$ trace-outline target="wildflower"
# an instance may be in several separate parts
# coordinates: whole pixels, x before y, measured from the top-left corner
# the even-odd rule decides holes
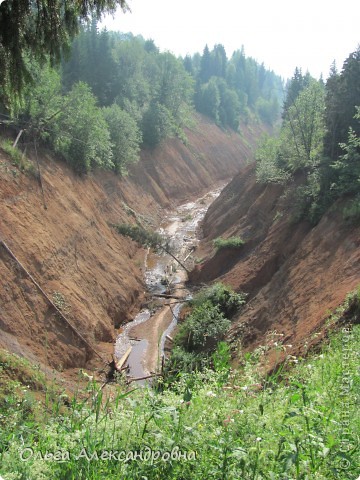
[[[216,397],[216,394],[214,392],[210,391],[209,390],[206,394],[206,396],[211,397]]]
[[[256,440],[256,442],[261,442],[262,440],[262,438],[261,437],[257,437]]]
[[[248,386],[244,386],[240,388],[244,391],[247,391],[248,390]]]

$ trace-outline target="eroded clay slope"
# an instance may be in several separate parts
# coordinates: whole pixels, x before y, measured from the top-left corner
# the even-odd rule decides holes
[[[260,132],[243,127],[243,136],[225,133],[199,116],[196,128],[188,132],[188,146],[173,138],[155,150],[142,152],[140,161],[123,180],[109,172],[101,172],[80,178],[44,150],[39,154],[44,197],[37,179],[21,173],[11,165],[9,157],[0,151],[0,237],[53,301],[61,307],[75,327],[87,341],[101,352],[104,342],[113,342],[115,333],[114,328],[129,320],[134,310],[139,307],[144,291],[142,268],[144,255],[132,242],[115,234],[109,223],[134,222],[134,211],[156,227],[162,209],[211,188],[215,184],[231,177],[250,156],[250,146]],[[0,346],[55,368],[65,368],[84,365],[93,354],[76,334],[59,318],[25,273],[2,245],[0,249]],[[35,161],[34,153],[27,149],[30,160]]]
[[[208,257],[205,262],[197,266],[192,275],[192,282],[203,282],[218,279],[238,290],[249,293],[249,301],[245,309],[235,321],[230,334],[231,339],[241,338],[244,346],[250,348],[266,343],[266,334],[271,330],[284,334],[283,340],[294,347],[290,348],[294,353],[314,340],[314,334],[321,330],[329,310],[343,302],[345,296],[360,283],[360,227],[351,226],[343,220],[340,203],[334,205],[314,228],[307,222],[293,222],[293,204],[284,195],[284,188],[278,185],[261,185],[255,182],[254,166],[249,166],[235,177],[210,208],[204,220],[204,239],[198,253],[198,257]],[[212,244],[213,239],[220,236],[227,238],[234,235],[242,237],[246,243],[239,249],[224,249],[215,254]]]

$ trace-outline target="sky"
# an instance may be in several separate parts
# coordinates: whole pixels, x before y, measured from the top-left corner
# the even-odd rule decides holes
[[[360,0],[303,0],[299,1],[281,0],[128,0],[131,12],[117,12],[114,17],[106,17],[101,25],[110,30],[140,34],[146,39],[153,39],[161,51],[169,51],[178,56],[202,52],[207,43],[211,50],[215,44],[222,44],[225,48],[228,58],[237,50],[244,46],[246,57],[252,57],[285,79],[291,78],[296,67],[301,67],[303,74],[308,70],[313,77],[320,78],[321,73],[326,80],[331,64],[335,59],[339,72],[347,56],[355,50],[360,43]]]

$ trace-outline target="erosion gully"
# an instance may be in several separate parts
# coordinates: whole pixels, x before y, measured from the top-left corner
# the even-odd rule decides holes
[[[132,348],[127,360],[127,375],[132,378],[144,377],[160,369],[164,351],[166,339],[170,336],[176,325],[178,316],[184,300],[191,297],[191,293],[185,286],[187,275],[185,270],[169,255],[165,253],[155,253],[148,251],[145,260],[145,281],[149,295],[153,296],[157,309],[151,308],[141,310],[132,321],[126,324],[120,331],[115,344],[115,357],[119,360]],[[192,253],[200,238],[201,233],[200,224],[209,206],[220,193],[223,186],[209,192],[196,200],[179,206],[176,210],[167,215],[159,228],[159,232],[164,234],[171,238],[171,247],[176,257],[189,269],[194,265],[194,258]],[[181,299],[167,298],[161,299],[155,296],[168,293]]]

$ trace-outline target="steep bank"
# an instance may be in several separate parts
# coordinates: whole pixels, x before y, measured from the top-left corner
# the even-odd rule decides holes
[[[360,228],[348,224],[343,220],[341,203],[335,204],[314,228],[305,221],[293,222],[294,206],[284,195],[284,188],[278,185],[263,185],[256,183],[254,165],[243,169],[223,191],[207,212],[203,225],[204,239],[196,255],[207,259],[192,272],[192,282],[203,282],[220,280],[238,290],[249,293],[249,301],[245,309],[233,324],[229,337],[234,340],[241,339],[244,348],[252,348],[267,343],[267,332],[276,331],[284,335],[283,339],[286,344],[292,345],[287,352],[297,354],[320,338],[328,311],[341,303],[348,292],[354,289],[360,282]],[[216,253],[211,241],[218,236],[226,237],[241,236],[246,243],[239,249],[223,249]]]
[[[131,171],[127,178],[122,179],[109,172],[97,172],[85,178],[76,177],[62,162],[57,161],[44,149],[39,156],[45,197],[43,199],[37,179],[21,173],[11,163],[9,157],[0,150],[0,185],[1,197],[0,216],[1,220],[0,239],[6,243],[47,294],[62,310],[85,339],[99,350],[107,353],[111,350],[102,342],[113,342],[116,328],[130,319],[133,311],[140,305],[144,292],[142,269],[143,253],[130,241],[115,234],[109,226],[110,222],[132,222],[135,212],[155,226],[159,223],[162,209],[211,188],[216,183],[230,178],[251,155],[251,146],[262,129],[243,127],[241,136],[224,132],[199,116],[196,128],[187,132],[188,146],[173,138],[153,151],[142,151],[141,160]],[[0,346],[57,369],[84,366],[92,354],[78,337],[54,312],[45,299],[2,246],[0,252],[0,303],[1,307],[0,326]],[[28,155],[33,163],[36,156],[28,149]]]

